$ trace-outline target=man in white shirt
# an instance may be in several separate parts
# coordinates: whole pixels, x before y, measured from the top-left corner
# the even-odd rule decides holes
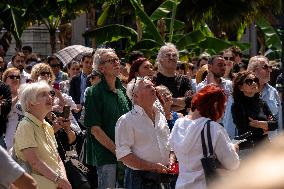
[[[154,105],[155,100],[157,99],[154,85],[148,78],[139,78],[131,80],[127,87],[127,94],[133,103],[134,105],[133,109],[119,118],[117,122],[115,133],[116,153],[117,159],[123,162],[127,167],[125,178],[125,187],[129,189],[139,189],[146,185],[150,188],[160,188],[162,183],[160,173],[167,173],[168,169],[166,165],[168,164],[170,150],[168,145],[169,131],[166,119],[162,113]]]

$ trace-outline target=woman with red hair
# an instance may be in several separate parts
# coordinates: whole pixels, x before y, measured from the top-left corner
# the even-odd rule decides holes
[[[209,132],[206,127],[208,120],[209,120],[212,143],[214,154],[224,169],[232,170],[235,169],[239,166],[239,158],[236,152],[237,146],[231,142],[225,130],[217,121],[222,118],[225,107],[226,96],[223,90],[214,84],[210,84],[203,88],[193,97],[192,101],[191,110],[192,112],[190,116],[178,119],[175,124],[170,137],[170,144],[174,151],[179,162],[179,176],[176,185],[176,189],[188,188],[193,189],[207,189],[204,171],[202,166],[201,159],[204,157],[203,152],[201,138],[201,133],[204,127],[204,135],[207,136],[207,132]]]

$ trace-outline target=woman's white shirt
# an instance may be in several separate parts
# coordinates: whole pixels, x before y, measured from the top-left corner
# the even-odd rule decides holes
[[[203,155],[201,139],[201,132],[205,124],[209,119],[204,117],[199,118],[194,120],[191,120],[186,117],[177,120],[170,136],[169,142],[171,147],[174,151],[176,155],[179,162],[179,176],[176,185],[176,189],[203,189],[207,188],[203,169],[201,162],[201,158],[203,158]],[[239,159],[238,155],[234,150],[233,146],[229,137],[224,128],[216,122],[212,121],[210,123],[210,129],[212,141],[214,152],[220,162],[225,169],[231,170],[236,169],[239,165]],[[205,137],[206,135],[206,128],[205,130]]]

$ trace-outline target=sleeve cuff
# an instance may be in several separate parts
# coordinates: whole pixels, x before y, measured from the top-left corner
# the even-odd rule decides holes
[[[132,153],[130,148],[126,147],[118,147],[116,150],[116,154],[117,160],[118,160],[126,156],[127,156],[127,155]]]

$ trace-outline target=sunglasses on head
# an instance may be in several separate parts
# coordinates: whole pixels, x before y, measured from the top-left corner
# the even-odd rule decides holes
[[[144,77],[135,77],[133,87],[131,92],[132,94],[132,98],[134,94],[134,89],[136,86],[138,82],[138,81],[142,81],[147,80],[152,81],[150,77],[146,76]]]
[[[224,59],[228,61],[228,60],[233,61],[234,59],[234,57],[223,57]]]
[[[51,68],[60,67],[60,64],[54,64],[49,66],[53,67]]]
[[[272,67],[272,66],[266,64],[261,67],[265,70],[266,70],[270,69],[271,71]]]
[[[259,84],[259,79],[255,77],[256,78],[248,78],[244,80],[244,84],[245,83],[250,86],[254,83]]]
[[[41,71],[40,76],[45,76],[46,75],[50,76],[52,74],[49,72],[42,72]]]
[[[6,77],[9,78],[13,80],[15,79],[20,80],[20,76],[18,75],[10,75]]]

